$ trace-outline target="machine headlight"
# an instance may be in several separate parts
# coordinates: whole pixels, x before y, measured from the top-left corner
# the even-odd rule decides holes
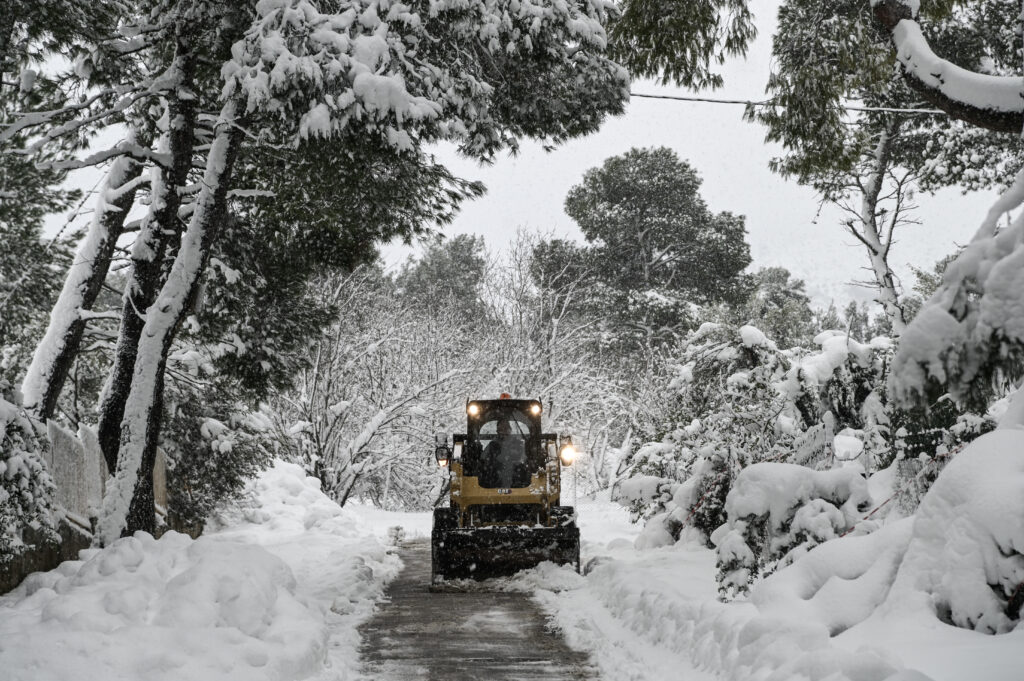
[[[540,403],[532,403],[529,409],[531,414],[535,416],[540,414],[542,410],[542,407]]]
[[[560,461],[563,466],[571,466],[575,460],[577,452],[573,444],[570,442],[563,445],[559,453],[559,457]]]
[[[470,403],[467,408],[467,412],[469,416],[475,416],[479,415],[480,411],[480,406],[475,403]]]

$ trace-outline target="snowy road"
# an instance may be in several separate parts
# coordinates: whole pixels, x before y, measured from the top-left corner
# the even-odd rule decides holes
[[[428,591],[430,576],[429,541],[420,540],[406,545],[400,553],[406,567],[388,587],[389,602],[385,603],[375,617],[362,627],[364,670],[370,678],[385,681],[412,679],[436,681],[571,680],[591,679],[595,676],[585,655],[569,649],[558,634],[549,629],[545,615],[527,593],[481,590],[434,593]]]

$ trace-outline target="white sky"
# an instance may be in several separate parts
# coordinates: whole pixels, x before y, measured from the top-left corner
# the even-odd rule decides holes
[[[764,142],[764,127],[742,121],[743,106],[634,98],[623,116],[608,120],[597,134],[565,144],[550,154],[527,140],[516,157],[504,156],[486,168],[458,156],[452,148],[440,148],[436,154],[460,177],[481,180],[489,187],[486,196],[466,205],[446,234],[469,233],[483,235],[492,250],[501,250],[519,228],[553,233],[557,236],[582,239],[578,230],[562,209],[568,189],[579,182],[586,170],[633,147],[668,146],[692,164],[704,178],[702,193],[712,211],[728,210],[745,216],[755,266],[782,265],[805,281],[816,305],[826,306],[831,299],[841,306],[852,298],[870,298],[870,291],[848,284],[868,277],[866,255],[840,227],[840,211],[827,206],[818,216],[818,201],[812,191],[782,179],[768,171],[768,161],[781,150]],[[892,253],[893,265],[908,287],[914,282],[908,264],[927,267],[969,239],[995,197],[989,193],[963,196],[955,189],[918,197],[920,225],[906,227]],[[761,31],[746,60],[736,60],[724,67],[725,89],[705,95],[731,99],[762,99],[769,68],[770,43],[778,0],[755,4]],[[397,266],[418,249],[395,244],[383,248],[383,256],[388,266]],[[693,94],[682,90],[638,81],[633,91],[657,94]],[[100,174],[93,169],[71,176],[69,184],[90,190]],[[53,234],[65,221],[66,216],[50,216],[47,233]],[[116,131],[95,142],[98,147],[116,142]],[[86,214],[75,221],[76,226],[89,218]]]

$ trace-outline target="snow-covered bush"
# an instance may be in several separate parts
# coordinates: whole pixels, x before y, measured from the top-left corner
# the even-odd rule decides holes
[[[737,476],[725,502],[726,523],[717,529],[711,537],[717,547],[719,591],[725,597],[745,593],[755,578],[767,575],[789,564],[815,546],[849,532],[868,508],[871,499],[860,466],[851,466],[825,471],[815,471],[803,466],[780,463],[759,463],[746,468]]]
[[[923,499],[914,519],[910,542],[889,596],[901,608],[930,611],[940,618],[956,625],[987,633],[1003,633],[1014,629],[1020,623],[1024,604],[1024,454],[1024,430],[1010,428],[996,430],[977,439],[947,465]]]
[[[885,601],[895,573],[905,553],[911,535],[912,519],[901,519],[868,534],[853,534],[817,547],[750,588],[750,599],[764,615],[805,622],[820,622],[826,626],[830,635],[834,636],[867,619]]]
[[[270,463],[271,455],[268,446],[269,418],[260,412],[250,412],[237,406],[223,404],[209,405],[195,398],[177,403],[166,425],[163,444],[168,464],[168,514],[176,527],[201,527],[220,504],[241,497],[247,482]]]
[[[903,627],[909,618],[925,623],[937,621],[994,635],[1020,628],[1024,598],[1024,460],[1024,430],[1008,428],[985,434],[970,444],[943,469],[913,516],[893,521],[866,535],[856,531],[793,558],[793,562],[750,588],[750,599],[764,615],[823,623],[833,636],[877,614],[898,613]],[[732,555],[752,554],[747,545],[734,536],[730,538]]]
[[[892,386],[895,396],[909,400],[919,398],[932,401],[947,391],[960,403],[982,412],[1024,375],[1024,258],[1024,216],[1018,215],[1009,226],[1000,230],[998,224],[1003,214],[1024,203],[1024,176],[1018,175],[1013,185],[992,208],[972,241],[946,268],[939,287],[907,329],[894,363]]]
[[[819,349],[797,354],[784,382],[778,387],[795,406],[810,431],[817,431],[822,446],[804,452],[799,463],[830,465],[834,462],[822,460],[830,454],[837,457],[847,454],[859,459],[866,469],[885,468],[892,459],[890,413],[884,387],[894,343],[881,336],[863,344],[842,331],[824,331],[813,340]],[[842,438],[855,438],[861,442],[860,447],[842,447]],[[836,439],[826,442],[829,435]]]
[[[9,383],[0,378],[0,563],[5,562],[38,542],[57,541],[53,502],[54,486],[43,462],[41,449],[45,446],[45,435],[38,433],[22,409]]]
[[[632,475],[655,475],[670,484],[656,497],[627,497],[635,514],[663,527],[652,529],[644,541],[658,543],[667,535],[677,539],[684,525],[696,526],[707,538],[726,521],[726,499],[737,475],[746,467],[762,461],[782,461],[823,469],[856,461],[873,470],[892,461],[891,415],[884,388],[892,342],[882,337],[863,344],[838,331],[826,331],[814,339],[820,348],[814,351],[798,348],[781,350],[759,330],[749,325],[736,328],[721,324],[705,324],[688,338],[672,368],[676,375],[669,388],[674,391],[673,409],[666,410],[666,419],[675,424],[660,441],[640,447],[632,458]]]
[[[673,397],[665,415],[670,428],[660,441],[640,447],[632,457],[631,475],[653,475],[680,484],[670,490],[671,500],[648,507],[642,498],[630,498],[635,514],[658,519],[651,522],[670,522],[670,534],[677,539],[683,522],[690,518],[707,535],[724,522],[723,505],[733,477],[750,463],[783,457],[791,451],[800,432],[799,414],[774,385],[785,378],[790,360],[762,332],[751,326],[735,328],[722,324],[706,323],[688,337],[671,369],[675,375],[668,388]]]

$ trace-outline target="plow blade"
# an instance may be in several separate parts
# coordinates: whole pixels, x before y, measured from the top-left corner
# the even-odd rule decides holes
[[[546,560],[559,564],[571,564],[579,571],[579,530],[573,523],[554,527],[499,526],[476,528],[434,528],[432,535],[432,574],[434,580],[463,578],[482,579],[511,575],[521,570],[531,568]]]

